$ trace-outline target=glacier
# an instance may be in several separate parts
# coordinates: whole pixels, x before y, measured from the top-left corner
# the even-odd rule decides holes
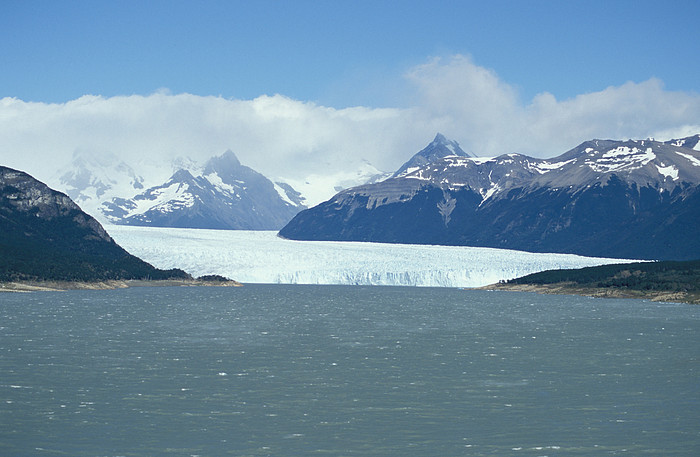
[[[361,242],[297,241],[280,238],[275,231],[256,231],[189,229],[104,225],[115,241],[131,253],[159,268],[180,268],[195,276],[214,274],[225,276],[244,283],[287,284],[330,284],[447,287],[478,287],[549,269],[566,269],[625,262],[632,260],[586,257],[570,254],[548,254],[489,248],[453,246],[391,244]]]

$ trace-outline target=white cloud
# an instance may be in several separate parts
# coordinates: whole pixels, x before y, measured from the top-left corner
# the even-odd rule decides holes
[[[700,132],[700,94],[665,91],[661,81],[653,79],[639,83],[632,82],[560,101],[551,94],[544,93],[524,102],[514,87],[505,82],[493,71],[477,65],[469,57],[459,56],[432,59],[410,71],[406,76],[411,88],[405,99],[414,100],[412,109],[357,107],[338,109],[295,100],[279,95],[258,97],[252,100],[238,100],[171,93],[164,89],[147,96],[134,95],[107,98],[87,95],[63,104],[33,103],[11,98],[0,99],[0,164],[25,170],[48,181],[58,169],[68,164],[75,152],[101,155],[114,154],[136,168],[166,162],[163,173],[169,176],[168,162],[178,156],[188,156],[201,162],[231,148],[242,162],[270,176],[300,179],[313,174],[330,173],[356,166],[364,158],[381,170],[392,171],[431,140],[438,131],[460,142],[463,148],[484,156],[516,151],[536,156],[547,157],[562,153],[583,141],[594,138],[665,138],[685,136]]]
[[[515,88],[502,81],[495,72],[476,65],[469,57],[457,55],[447,59],[434,59],[412,70],[407,76],[415,85],[418,95],[418,104],[428,118],[439,120],[444,133],[457,139],[464,148],[485,156],[513,152],[520,152],[535,156],[546,157],[562,153],[586,140],[594,138],[622,139],[655,137],[661,139],[700,133],[700,95],[696,93],[673,92],[665,90],[660,80],[652,79],[639,83],[630,82],[617,87],[609,87],[598,92],[583,94],[567,100],[558,101],[551,93],[541,93],[528,102],[521,101]]]
[[[170,173],[167,163],[174,158],[185,155],[201,162],[230,148],[237,154],[241,162],[271,176],[301,177],[309,173],[320,173],[334,167],[350,166],[365,157],[381,169],[398,166],[407,152],[431,139],[433,126],[416,127],[411,110],[363,108],[335,109],[290,99],[279,95],[259,97],[249,101],[197,96],[187,94],[171,95],[160,92],[145,96],[127,96],[107,98],[88,95],[64,104],[31,103],[11,98],[0,99],[0,163],[28,171],[44,178],[69,162],[74,153],[114,154],[133,165],[166,162],[165,172]]]

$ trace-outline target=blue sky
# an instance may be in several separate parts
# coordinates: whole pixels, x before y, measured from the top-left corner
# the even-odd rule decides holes
[[[495,71],[502,80],[513,86],[524,101],[545,90],[561,100],[634,81],[641,82],[653,77],[660,79],[667,90],[700,91],[700,1],[553,1],[301,1],[51,1],[3,0],[0,4],[0,54],[4,63],[0,76],[0,97],[16,97],[26,101],[63,102],[88,94],[108,96],[137,94],[146,95],[165,88],[175,94],[218,95],[228,98],[251,99],[264,94],[277,94],[339,108],[357,105],[377,107],[410,105],[402,87],[404,73],[430,58],[458,54],[470,56],[476,64]]]
[[[114,156],[153,179],[168,179],[171,161],[185,156],[199,163],[230,148],[245,165],[298,186],[320,182],[332,190],[338,182],[347,182],[369,163],[381,171],[393,171],[440,133],[459,142],[463,149],[481,157],[517,152],[536,157],[554,157],[589,139],[671,139],[700,133],[700,3],[696,0],[649,0],[395,1],[381,0],[319,1],[0,0],[0,164],[24,170],[51,183],[80,156],[114,162]]]

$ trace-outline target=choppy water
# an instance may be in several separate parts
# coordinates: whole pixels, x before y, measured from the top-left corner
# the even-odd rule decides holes
[[[7,456],[534,456],[700,456],[700,307],[629,300],[608,300],[520,293],[382,287],[249,285],[242,288],[138,288],[123,290],[0,295],[0,455]]]

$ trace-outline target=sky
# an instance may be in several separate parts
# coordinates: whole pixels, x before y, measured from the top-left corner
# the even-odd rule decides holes
[[[393,171],[440,132],[480,157],[519,152],[538,157],[553,157],[591,138],[671,138],[700,133],[700,3],[695,0],[519,1],[338,1],[177,1],[72,1],[0,0],[0,164],[22,168],[46,178],[81,154],[119,157],[132,164],[149,158],[153,163],[185,155],[199,161],[232,149],[243,163],[270,175],[302,177],[355,166],[365,159],[383,171]]]

